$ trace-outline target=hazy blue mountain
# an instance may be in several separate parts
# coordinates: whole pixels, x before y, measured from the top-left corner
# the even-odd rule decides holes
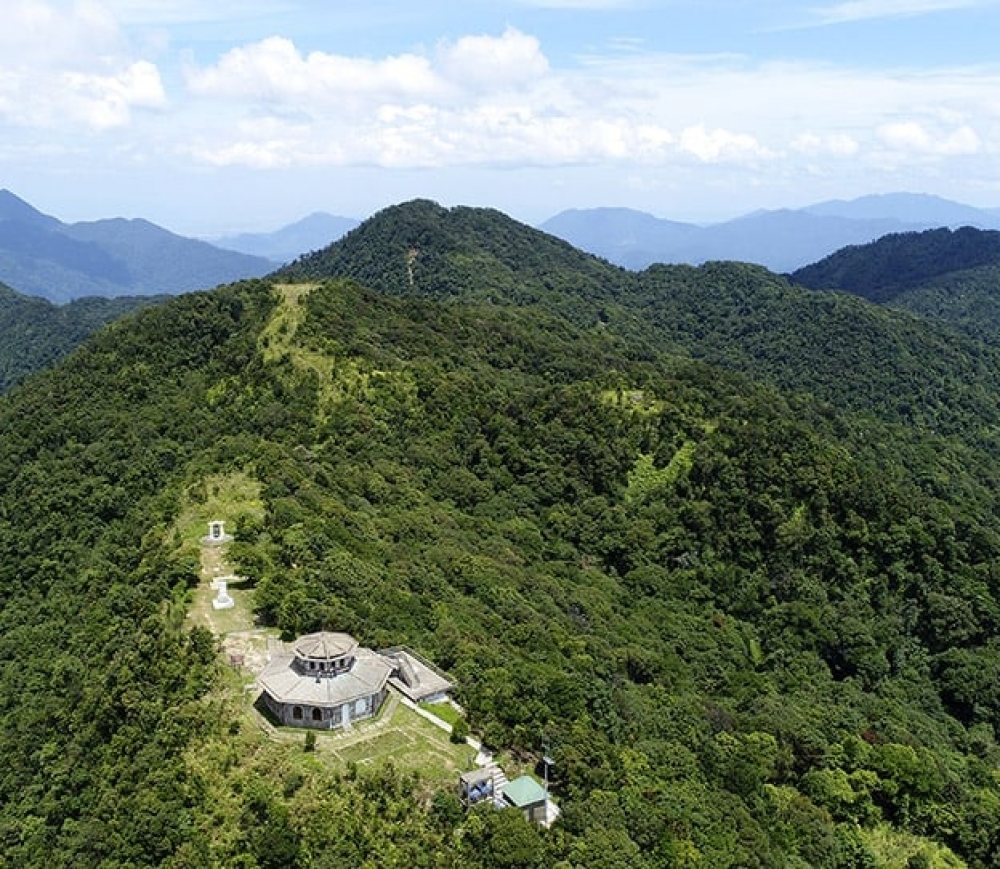
[[[273,261],[219,248],[205,242],[179,236],[145,220],[112,219],[70,224],[41,213],[9,191],[0,191],[0,281],[20,291],[58,303],[85,296],[153,295],[184,292],[265,274],[274,269]]]
[[[0,221],[12,221],[22,224],[30,224],[52,228],[58,225],[59,221],[55,218],[44,214],[16,195],[5,189],[0,189]]]
[[[704,226],[680,223],[625,209],[593,209],[562,212],[539,227],[581,248],[629,268],[640,269],[657,262],[695,265],[714,260],[736,260],[760,264],[779,272],[793,271],[849,245],[864,244],[891,233],[967,225],[983,228],[1000,228],[1000,210],[978,209],[929,195],[899,193],[864,197],[850,201],[834,200],[799,209],[761,210],[721,223]]]
[[[871,219],[865,220],[815,215],[796,210],[776,210],[759,212],[705,228],[676,252],[675,262],[695,264],[718,260],[733,260],[759,264],[777,272],[785,272],[818,259],[844,246],[865,243],[888,233],[904,231],[914,227],[893,219]]]
[[[894,219],[916,224],[922,224],[929,228],[971,226],[983,229],[1000,229],[1000,209],[980,209],[928,194],[894,193],[869,195],[849,201],[833,200],[806,207],[802,210],[815,215],[867,220],[878,219]]]
[[[592,209],[573,209],[562,212],[539,226],[541,230],[568,241],[581,249],[623,266],[640,269],[657,260],[661,251],[678,249],[701,229],[698,225],[661,219],[644,212],[626,208],[596,208]]]
[[[271,232],[242,234],[220,237],[212,241],[217,247],[267,258],[281,264],[289,262],[304,254],[320,249],[339,239],[360,223],[355,219],[333,215],[325,212],[316,212],[296,222]]]

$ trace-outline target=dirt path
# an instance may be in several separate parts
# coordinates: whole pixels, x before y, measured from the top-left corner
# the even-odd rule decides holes
[[[189,615],[190,621],[207,627],[220,640],[224,654],[229,661],[240,661],[243,671],[255,676],[263,669],[271,654],[281,649],[275,630],[261,627],[256,622],[253,609],[253,592],[248,579],[233,575],[233,567],[226,557],[227,546],[223,545],[202,545],[200,549],[201,568],[199,585],[194,593]],[[220,577],[227,580],[227,594],[233,599],[235,605],[227,609],[214,609],[212,602],[218,592],[211,584]]]

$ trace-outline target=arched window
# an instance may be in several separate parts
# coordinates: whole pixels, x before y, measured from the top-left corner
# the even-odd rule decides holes
[[[299,706],[295,706],[292,711],[292,715],[293,719],[297,720],[301,720],[303,717],[303,709]]]
[[[322,710],[319,708],[312,708],[312,719],[314,722],[318,722],[322,720]]]

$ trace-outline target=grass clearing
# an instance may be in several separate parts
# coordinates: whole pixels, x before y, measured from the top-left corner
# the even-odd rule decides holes
[[[891,869],[905,869],[913,858],[925,861],[920,864],[933,869],[966,869],[967,864],[948,848],[930,840],[901,830],[895,830],[887,824],[880,824],[871,829],[863,829],[860,835],[879,861],[878,865]]]
[[[228,545],[211,546],[201,545],[211,520],[233,521],[241,515],[264,515],[258,482],[246,473],[211,476],[188,488],[188,496],[171,531],[178,554],[199,558],[202,579],[192,593],[186,622],[206,626],[220,639],[224,656],[243,654],[245,667],[222,666],[214,691],[204,700],[215,709],[227,737],[220,737],[215,746],[205,747],[236,763],[285,772],[346,769],[350,763],[360,768],[377,768],[391,763],[399,770],[417,772],[431,787],[452,787],[460,773],[474,766],[475,751],[467,744],[451,744],[448,734],[403,704],[397,694],[391,692],[376,718],[354,723],[349,730],[315,731],[273,726],[253,707],[259,690],[254,679],[278,637],[277,630],[260,628],[255,621],[252,588],[249,580],[231,577],[233,569],[226,556]],[[227,576],[227,592],[236,604],[230,609],[215,610],[211,603],[217,593],[210,582]],[[428,710],[451,724],[459,715],[450,704],[428,704]],[[316,734],[315,750],[305,752],[306,732]],[[192,766],[212,765],[205,757],[191,757]]]
[[[454,726],[458,720],[462,720],[463,716],[451,703],[447,702],[430,703],[426,702],[420,702],[419,707],[424,710],[450,725]]]
[[[360,766],[380,766],[391,762],[397,769],[418,772],[426,782],[436,785],[454,785],[460,773],[474,767],[475,751],[469,745],[451,743],[448,734],[403,704],[399,702],[385,712],[386,717],[377,731],[362,732],[356,740],[349,734],[320,734],[316,748],[345,765],[352,762]]]

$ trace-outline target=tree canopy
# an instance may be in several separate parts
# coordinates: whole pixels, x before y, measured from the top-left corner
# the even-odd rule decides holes
[[[444,245],[440,278],[407,272],[412,227],[368,225],[357,232],[408,246],[391,265],[366,244],[350,279],[320,277],[293,292],[279,280],[254,281],[185,296],[118,321],[0,400],[0,825],[6,859],[16,866],[756,866],[995,865],[1000,853],[998,626],[1000,616],[997,464],[984,428],[996,398],[986,372],[929,325],[837,296],[812,308],[817,330],[849,340],[847,324],[870,323],[855,360],[798,347],[788,333],[807,292],[749,266],[654,270],[636,278],[591,259],[583,275],[569,267],[576,254],[557,243],[529,264],[507,219],[457,212],[492,242]],[[247,473],[261,485],[262,516],[237,518],[232,555],[253,582],[261,620],[290,636],[332,624],[374,647],[408,644],[454,674],[471,730],[530,767],[548,745],[562,818],[549,832],[528,825],[517,813],[459,812],[452,795],[392,766],[330,768],[311,756],[306,774],[255,745],[212,693],[222,678],[211,634],[184,626],[184,605],[197,577],[173,531],[179,510],[211,473]],[[876,371],[885,330],[896,336],[895,365],[919,351],[927,374],[920,414],[899,413],[899,395],[920,390]],[[403,284],[395,294],[368,287],[382,266]],[[426,237],[453,231],[433,205]],[[686,295],[706,310],[703,324],[684,309]],[[969,393],[939,395],[966,377]],[[836,365],[851,386],[833,389]],[[521,284],[520,269],[545,279]]]

